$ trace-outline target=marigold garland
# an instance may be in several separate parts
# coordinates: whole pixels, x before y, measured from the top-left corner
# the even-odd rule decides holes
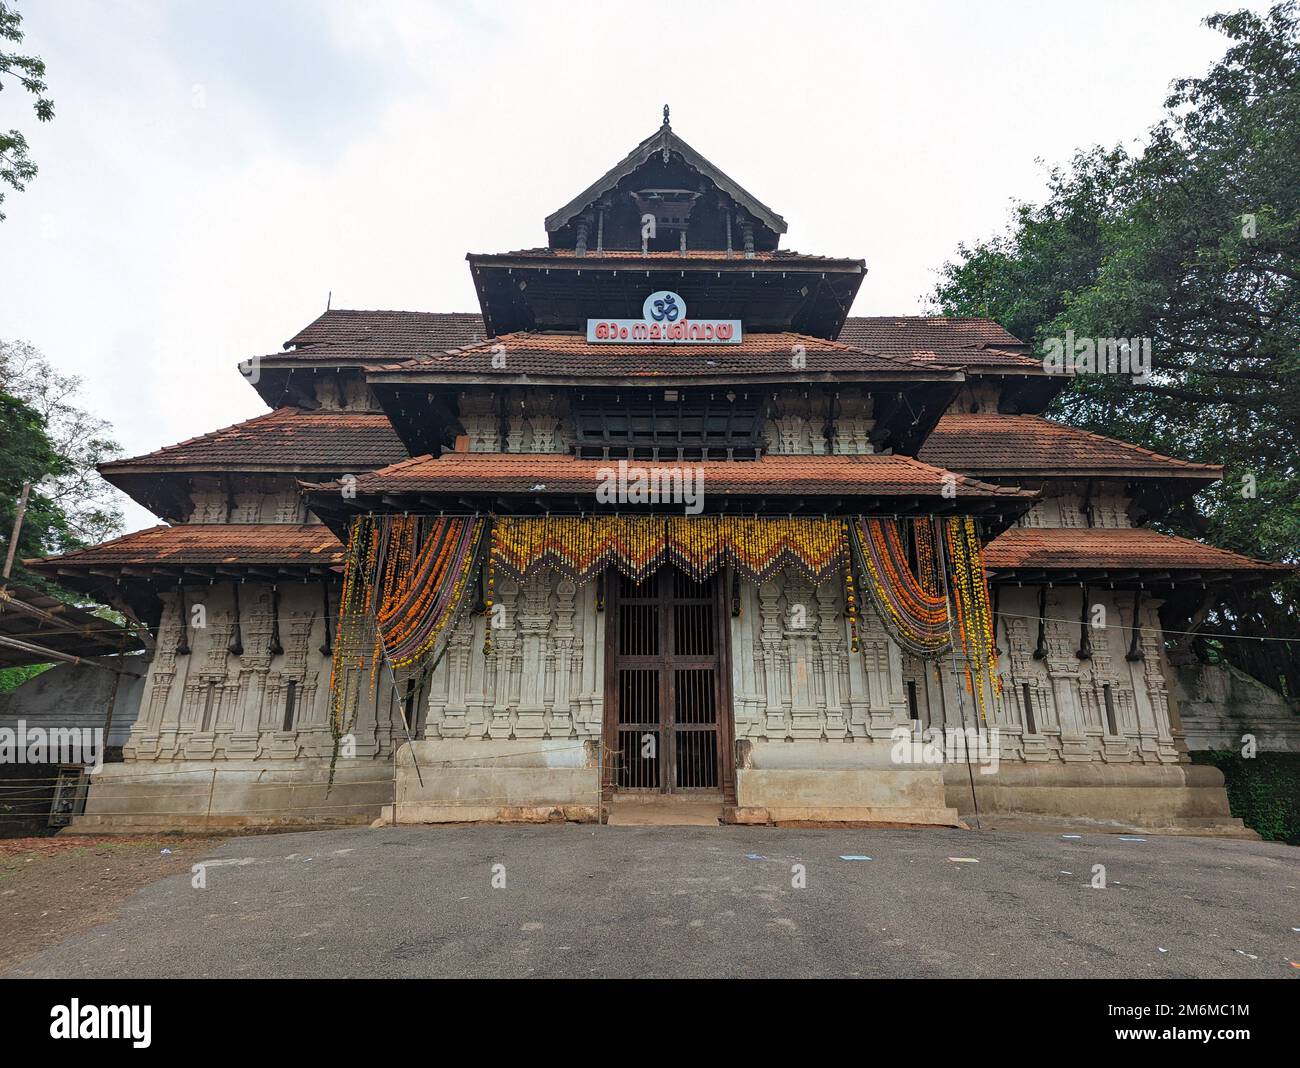
[[[964,681],[984,722],[999,686],[991,606],[978,529],[971,517],[947,517],[938,524],[925,517],[911,521],[917,569],[914,574],[897,523],[881,518],[860,518],[847,525],[853,558],[869,596],[894,639],[912,654],[932,659],[950,650],[954,634],[962,653]],[[947,568],[939,568],[935,537],[942,536]]]
[[[504,573],[521,580],[541,570],[556,571],[582,584],[611,566],[638,582],[668,561],[699,581],[728,564],[750,581],[761,582],[792,566],[816,583],[842,571],[851,650],[859,652],[860,597],[865,593],[897,644],[915,655],[932,658],[948,651],[955,636],[963,655],[965,682],[983,721],[998,684],[990,602],[976,523],[969,517],[911,519],[912,562],[897,520],[874,517],[847,518],[706,516],[497,517],[492,523],[484,575],[485,653],[490,653],[497,577]],[[372,691],[385,654],[395,672],[428,663],[467,603],[488,538],[486,517],[370,516],[354,518],[346,550],[331,682],[331,727],[336,741],[353,729],[360,704],[362,678],[369,674]]]
[[[498,518],[494,524],[491,560],[492,572],[502,571],[521,579],[540,570],[556,571],[582,584],[610,565],[638,583],[667,561],[697,580],[706,578],[728,563],[749,580],[763,582],[785,566],[793,566],[815,581],[822,581],[842,567],[842,547],[838,521],[816,518],[599,516],[594,517]]]
[[[483,517],[367,515],[353,519],[344,556],[342,591],[339,604],[330,684],[331,702],[330,720],[336,755],[341,738],[353,729],[361,702],[361,680],[368,675],[372,692],[384,658],[397,677],[422,666],[446,637],[466,604],[479,563],[486,521]]]
[[[951,640],[947,599],[938,589],[939,581],[933,565],[934,557],[932,540],[927,551],[922,551],[920,544],[933,538],[933,525],[926,521],[925,525],[913,524],[914,542],[917,546],[920,576],[913,573],[896,522],[881,518],[858,518],[849,524],[850,543],[856,550],[854,556],[866,590],[885,625],[900,646],[917,656],[932,657],[947,651]]]
[[[981,722],[985,722],[1001,685],[997,672],[997,651],[993,633],[993,622],[986,572],[982,560],[981,546],[975,521],[969,517],[952,517],[946,522],[945,537],[948,554],[949,591],[956,616],[955,631],[959,637],[964,659],[963,669],[967,688],[974,698]]]

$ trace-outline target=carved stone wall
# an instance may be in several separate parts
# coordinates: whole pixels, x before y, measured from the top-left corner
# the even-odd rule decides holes
[[[836,577],[815,586],[792,568],[761,584],[740,583],[740,616],[732,619],[733,681],[736,738],[771,741],[888,739],[892,726],[907,721],[901,656],[897,646],[888,638],[878,618],[868,612],[860,622],[862,654],[851,654],[841,581]]]
[[[976,378],[963,384],[957,396],[949,406],[948,414],[998,414],[1002,391],[1002,387],[999,381]]]
[[[839,454],[865,454],[874,452],[869,436],[874,426],[871,397],[858,390],[846,389],[834,395],[794,389],[776,391],[769,399],[769,416],[765,425],[767,452],[773,454],[821,455],[833,452]]]
[[[1031,510],[1018,520],[1017,526],[1039,528],[1064,528],[1081,529],[1090,526],[1101,528],[1131,528],[1133,524],[1129,514],[1127,497],[1115,491],[1096,492],[1088,499],[1082,493],[1069,488],[1048,486],[1045,490],[1043,499],[1037,502]]]
[[[469,452],[550,453],[568,453],[573,438],[567,395],[559,390],[515,388],[496,391],[476,390],[463,391],[457,396],[461,425],[469,440]]]
[[[1002,693],[994,702],[992,726],[1000,728],[1003,759],[1167,763],[1180,760],[1173,735],[1161,647],[1157,600],[1145,599],[1140,610],[1139,659],[1128,659],[1133,623],[1131,593],[1088,591],[1088,636],[1090,655],[1082,658],[1081,588],[1063,587],[1048,590],[1041,648],[1038,639],[1038,589],[1003,588],[999,600],[998,639]],[[950,722],[957,695],[948,671],[943,696]],[[969,720],[973,712],[971,695],[963,694]],[[1104,621],[1104,627],[1091,626],[1092,619]]]
[[[319,583],[280,585],[278,603],[267,583],[241,583],[237,626],[233,585],[224,581],[207,587],[187,587],[184,637],[190,648],[188,656],[177,650],[182,634],[179,599],[174,591],[166,594],[156,653],[145,678],[141,710],[123,753],[128,760],[277,760],[329,756],[334,746],[327,717],[331,659],[320,651],[326,634]],[[387,754],[403,738],[399,715],[384,679],[373,693],[361,686],[355,738],[357,756]],[[330,605],[337,605],[337,587],[330,593]]]
[[[493,625],[490,651],[484,656],[485,618],[480,614],[464,614],[450,640],[448,651],[430,679],[423,730],[426,738],[511,739],[584,739],[600,737],[604,686],[604,613],[596,611],[595,584],[580,586],[561,576],[538,574],[521,583],[504,576],[496,581],[496,600],[502,625]]]
[[[250,524],[273,523],[298,524],[316,521],[306,509],[299,488],[291,476],[232,476],[231,481],[215,478],[195,478],[190,495],[194,506],[188,521],[194,523],[227,523]]]
[[[382,411],[381,407],[361,372],[344,370],[333,374],[319,373],[314,378],[314,394],[321,411]]]

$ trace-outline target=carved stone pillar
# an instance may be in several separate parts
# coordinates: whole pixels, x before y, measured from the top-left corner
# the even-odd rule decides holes
[[[780,689],[779,678],[784,666],[784,630],[780,614],[780,587],[775,578],[761,584],[758,589],[760,628],[761,657],[764,669],[765,697],[763,736],[770,739],[784,739],[787,735],[785,706]]]
[[[554,684],[549,735],[554,738],[576,737],[573,724],[570,689],[571,683],[571,665],[575,640],[576,584],[563,577],[555,585],[555,610],[552,643],[554,653],[552,657]]]
[[[540,738],[546,734],[547,702],[547,687],[553,683],[554,666],[549,640],[551,618],[550,605],[549,574],[535,574],[526,581],[518,613],[521,654],[520,695],[516,707],[514,735],[519,738]]]
[[[517,666],[519,645],[517,625],[519,585],[513,578],[502,576],[496,582],[497,601],[504,610],[504,626],[492,628],[492,651],[489,657],[490,671],[493,684],[493,701],[490,720],[486,734],[494,739],[506,739],[512,737],[511,708],[515,696],[513,684]]]

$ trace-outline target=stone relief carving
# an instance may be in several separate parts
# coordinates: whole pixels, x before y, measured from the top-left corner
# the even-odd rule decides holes
[[[430,687],[425,726],[426,737],[459,737],[572,739],[599,734],[604,680],[589,679],[584,669],[589,649],[603,639],[603,619],[594,612],[594,590],[556,576],[539,572],[522,584],[508,576],[499,577],[495,588],[502,622],[492,628],[490,652],[483,656],[483,617],[465,613],[449,641],[450,651],[436,671]]]

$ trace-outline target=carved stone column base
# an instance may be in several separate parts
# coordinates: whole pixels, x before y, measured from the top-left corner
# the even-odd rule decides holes
[[[514,733],[515,738],[541,738],[546,734],[545,709],[519,709],[517,712]]]

